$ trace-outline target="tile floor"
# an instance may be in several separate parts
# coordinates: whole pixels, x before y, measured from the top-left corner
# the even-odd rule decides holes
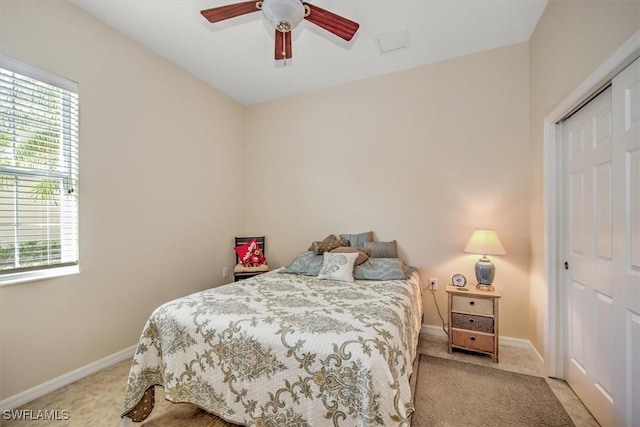
[[[32,410],[34,415],[40,410],[68,410],[69,419],[56,421],[32,420],[7,420],[0,414],[0,426],[23,427],[65,426],[90,427],[117,427],[121,425],[120,410],[130,364],[128,359],[24,405],[20,409]],[[418,349],[423,353],[478,364],[490,366],[531,375],[542,376],[542,372],[525,348],[507,346],[500,346],[500,364],[494,364],[490,357],[460,352],[447,353],[447,342],[445,337],[423,334]],[[156,406],[150,417],[140,425],[150,427],[226,427],[232,426],[193,405],[187,404],[171,404],[163,399],[163,389],[156,389]],[[577,426],[584,427],[598,426],[598,424],[563,380],[546,379]],[[141,424],[130,423],[135,426]]]

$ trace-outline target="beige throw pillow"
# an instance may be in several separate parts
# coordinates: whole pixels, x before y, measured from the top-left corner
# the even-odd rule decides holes
[[[365,262],[369,258],[371,253],[371,249],[362,247],[352,247],[345,246],[339,247],[334,249],[329,252],[334,253],[357,253],[358,255],[355,261],[355,265],[359,265]]]
[[[343,246],[348,246],[348,241],[343,239],[338,239],[334,234],[328,236],[322,241],[314,241],[311,245],[308,250],[313,252],[316,254],[322,254],[330,251],[338,247]]]

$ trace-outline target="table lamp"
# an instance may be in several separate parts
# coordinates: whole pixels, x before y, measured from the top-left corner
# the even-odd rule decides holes
[[[495,276],[495,266],[486,255],[506,255],[506,252],[495,230],[480,230],[474,230],[464,250],[465,252],[484,255],[475,263],[475,272],[477,280],[477,288],[483,290],[489,291],[493,289],[492,283]]]

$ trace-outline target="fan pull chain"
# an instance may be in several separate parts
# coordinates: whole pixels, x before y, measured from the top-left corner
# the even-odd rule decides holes
[[[286,51],[286,33],[283,33],[282,42],[282,49],[283,47],[282,54],[284,62],[284,64],[285,68],[287,64]]]

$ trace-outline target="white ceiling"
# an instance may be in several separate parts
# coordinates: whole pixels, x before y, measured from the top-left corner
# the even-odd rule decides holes
[[[528,40],[545,8],[547,0],[312,0],[315,5],[358,22],[360,28],[351,42],[347,42],[304,20],[293,32],[293,58],[285,64],[274,60],[274,31],[258,12],[213,24],[203,18],[199,11],[245,0],[70,0],[76,5],[208,83],[243,104],[247,105],[401,70]],[[375,36],[404,30],[408,33],[409,47],[380,54]]]

